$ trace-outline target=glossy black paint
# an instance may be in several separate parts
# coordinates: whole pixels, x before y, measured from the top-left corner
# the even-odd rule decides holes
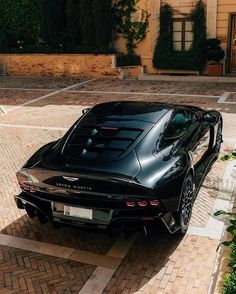
[[[217,156],[215,149],[217,128],[222,118],[219,112],[215,111],[208,112],[196,107],[156,103],[134,102],[111,102],[97,105],[83,115],[60,140],[48,144],[35,153],[17,174],[18,180],[23,192],[15,198],[19,208],[26,208],[29,215],[33,216],[37,214],[47,220],[68,223],[73,225],[107,227],[115,222],[144,221],[160,218],[165,213],[178,211],[180,202],[183,182],[188,173],[192,174],[195,184],[195,196],[209,167]],[[76,217],[67,217],[58,207],[63,204],[93,209],[93,219],[83,219]],[[148,205],[144,207],[140,206],[128,207],[126,202],[139,201],[147,200]],[[186,129],[173,131],[173,124],[180,125],[186,117]],[[155,207],[150,205],[150,200],[159,199],[159,205]]]

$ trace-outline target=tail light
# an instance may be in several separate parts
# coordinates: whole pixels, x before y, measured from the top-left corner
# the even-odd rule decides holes
[[[158,206],[159,205],[159,201],[157,200],[151,200],[150,202],[151,206]]]
[[[17,173],[17,178],[19,185],[22,190],[31,191],[29,192],[34,192],[33,188],[32,190],[33,185],[33,181],[32,180],[28,174],[27,171],[23,170],[22,170]]]
[[[138,204],[140,207],[144,207],[147,206],[147,201],[139,201]]]
[[[135,202],[126,202],[127,207],[133,207],[137,204]]]
[[[150,207],[156,207],[160,204],[159,200],[155,199],[151,199],[153,200],[146,200],[148,201],[144,200],[135,202],[137,201],[128,201],[126,202],[126,206],[131,208],[136,206],[143,207],[150,206],[148,207],[152,206]]]

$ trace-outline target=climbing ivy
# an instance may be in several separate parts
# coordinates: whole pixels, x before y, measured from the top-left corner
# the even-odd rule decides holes
[[[137,45],[145,39],[147,31],[149,24],[149,18],[150,16],[147,10],[141,9],[139,8],[138,3],[141,0],[117,0],[114,6],[116,11],[117,25],[117,31],[122,33],[126,41],[126,49],[128,55],[135,55],[135,50],[137,47]],[[141,12],[141,16],[140,20],[135,20],[134,15],[139,11]]]

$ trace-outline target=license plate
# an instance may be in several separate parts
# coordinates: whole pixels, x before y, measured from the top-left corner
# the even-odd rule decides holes
[[[67,216],[77,217],[87,219],[92,219],[93,217],[93,210],[91,209],[87,209],[78,207],[68,206],[64,206],[64,215]]]

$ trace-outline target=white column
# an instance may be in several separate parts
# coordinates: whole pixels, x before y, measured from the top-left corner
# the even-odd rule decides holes
[[[217,1],[219,0],[208,0],[207,3],[207,31],[208,37],[209,37],[213,38],[216,37],[217,18]]]

